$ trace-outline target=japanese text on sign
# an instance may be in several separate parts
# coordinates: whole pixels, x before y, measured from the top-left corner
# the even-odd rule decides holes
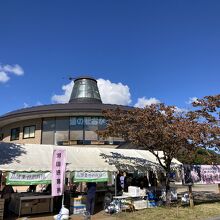
[[[52,196],[58,196],[63,194],[64,180],[65,175],[66,157],[65,150],[60,150],[56,149],[58,150],[54,150],[53,154],[52,167]]]

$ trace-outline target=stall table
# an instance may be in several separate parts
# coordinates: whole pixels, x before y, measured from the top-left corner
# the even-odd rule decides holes
[[[42,213],[49,212],[53,212],[53,197],[50,195],[29,194],[23,193],[25,194],[14,193],[13,195],[12,193],[11,201],[9,207],[10,210],[19,216],[23,215],[32,214]]]
[[[118,200],[120,205],[120,211],[129,209],[131,211],[147,208],[148,206],[147,207],[148,202],[145,198],[147,197],[145,196],[135,196],[127,195],[124,195],[120,196],[113,196],[114,201],[115,200]],[[122,200],[128,201],[126,202],[122,202]]]

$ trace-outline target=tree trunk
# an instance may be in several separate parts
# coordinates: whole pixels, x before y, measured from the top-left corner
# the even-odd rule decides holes
[[[192,185],[190,185],[188,186],[189,194],[189,199],[190,207],[193,208],[194,206],[193,196],[192,189]]]
[[[218,184],[218,190],[220,194],[220,184]]]
[[[171,202],[171,198],[170,185],[169,176],[170,174],[170,170],[166,171],[166,206],[170,206]]]

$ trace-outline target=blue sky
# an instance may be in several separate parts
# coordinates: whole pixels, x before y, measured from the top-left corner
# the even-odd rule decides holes
[[[9,79],[0,81],[0,114],[24,107],[40,104],[51,104],[53,95],[62,95],[67,90],[62,90],[62,86],[69,84],[68,77],[88,74],[98,79],[103,78],[111,88],[111,83],[118,84],[117,91],[123,90],[127,104],[135,105],[140,97],[145,97],[145,99],[154,98],[170,105],[176,105],[181,108],[188,108],[187,102],[190,97],[200,97],[219,93],[220,69],[220,1],[186,0],[182,1],[172,0],[136,0],[81,0],[77,1],[71,0],[58,1],[54,0],[23,0],[15,1],[9,0],[0,2],[0,80],[3,71]]]

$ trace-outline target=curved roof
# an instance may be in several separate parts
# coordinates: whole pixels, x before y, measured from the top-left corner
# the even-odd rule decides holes
[[[55,104],[38,106],[27,108],[25,108],[10,112],[1,116],[0,119],[0,126],[2,127],[8,124],[9,124],[20,121],[31,119],[44,118],[49,117],[70,116],[83,116],[90,115],[99,116],[101,115],[103,110],[120,108],[126,110],[133,108],[129,106],[116,105],[97,103],[68,103],[66,104]]]

